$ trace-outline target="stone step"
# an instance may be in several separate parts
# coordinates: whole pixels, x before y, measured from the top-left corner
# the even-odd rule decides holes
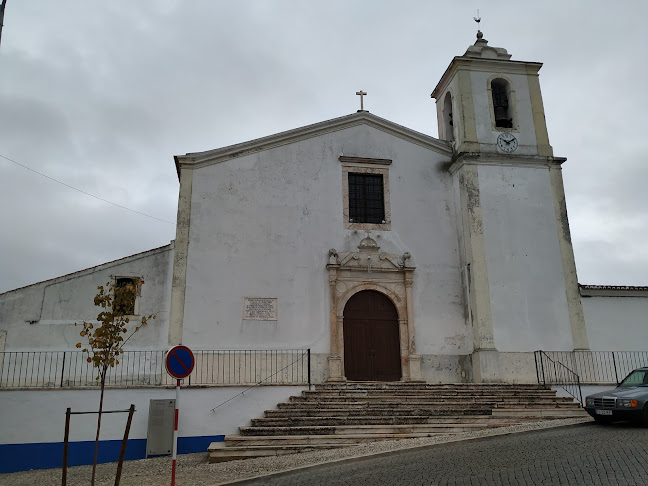
[[[580,404],[570,401],[559,401],[553,403],[549,402],[543,403],[523,403],[519,404],[505,403],[498,403],[494,404],[493,409],[502,408],[522,408],[531,409],[535,408],[542,409],[580,409]]]
[[[534,386],[496,386],[492,385],[484,386],[477,386],[467,385],[463,386],[455,385],[431,385],[427,385],[409,386],[405,385],[397,386],[345,386],[317,385],[308,391],[337,391],[341,390],[352,391],[380,391],[384,390],[403,391],[423,391],[445,393],[456,393],[467,392],[476,393],[495,393],[503,391],[514,393],[521,392],[540,392],[553,391],[549,388]]]
[[[367,424],[345,425],[313,425],[309,426],[303,425],[264,427],[240,427],[240,436],[307,436],[336,435],[373,434],[400,434],[404,433],[439,434],[458,433],[473,430],[480,430],[497,426],[503,422],[496,424],[479,423],[457,424],[453,423],[437,424],[418,423],[404,424]],[[516,419],[506,424],[519,423]]]
[[[307,394],[290,397],[290,401],[360,401],[364,400],[369,401],[411,401],[420,400],[442,402],[478,402],[527,401],[568,401],[572,398],[551,396],[509,396],[503,395],[481,396],[438,396],[430,394],[371,394],[359,393],[339,394],[335,393]]]
[[[271,417],[251,419],[252,427],[314,426],[323,425],[330,426],[353,425],[416,424],[440,424],[453,422],[448,419],[444,419],[434,414],[407,414],[397,415],[387,413],[380,415],[376,414],[366,415],[308,416],[278,417]],[[556,408],[552,409],[524,408],[502,409],[496,416],[493,409],[493,414],[497,417],[526,416],[561,415],[582,415],[582,409],[568,409]],[[474,415],[468,415],[458,423],[488,423],[486,419],[492,415],[481,415],[482,420],[478,420]]]
[[[576,404],[576,407],[568,409],[563,409],[559,408],[555,409],[526,409],[522,408],[512,409],[493,409],[492,414],[493,417],[508,417],[512,418],[519,417],[532,418],[532,417],[555,418],[573,418],[586,417],[588,416],[587,412]]]
[[[282,411],[272,410],[266,412],[266,418],[273,419],[283,419],[317,417],[325,418],[326,417],[362,417],[367,415],[365,413],[357,414],[356,412],[348,413],[344,410],[335,410],[319,411],[315,410],[291,411]],[[502,414],[496,418],[490,415],[427,415],[428,418],[434,419],[435,423],[488,423],[509,420]],[[407,411],[397,411],[403,416],[415,415],[426,416],[426,411],[421,411],[417,413],[411,413]]]
[[[278,404],[278,410],[304,409],[319,410],[338,409],[343,408],[349,410],[360,410],[369,411],[375,408],[382,409],[392,409],[407,408],[404,404],[398,403],[376,403],[370,404],[357,402],[351,403],[309,402],[290,402]],[[467,404],[463,406],[459,406],[444,408],[441,406],[424,403],[414,403],[411,408],[425,408],[436,411],[439,415],[460,414],[464,415],[469,414],[477,415],[482,414],[489,414],[492,407],[485,405],[477,406],[474,404]]]
[[[452,395],[446,396],[430,394],[384,394],[380,395],[374,394],[335,394],[305,395],[294,396],[289,399],[293,401],[381,401],[385,400],[390,401],[410,401],[415,400],[445,402],[463,402],[467,401],[474,402],[518,401],[568,401],[572,398],[562,397],[557,397],[549,395],[527,396],[521,395],[517,396],[489,395],[478,396],[468,395],[461,396],[457,395]]]
[[[395,409],[372,409],[370,415],[381,416],[385,415],[392,416],[409,416],[413,415],[424,416],[435,419],[442,422],[455,421],[466,422],[473,422],[481,420],[489,420],[492,416],[493,411],[510,410],[511,408],[501,408],[488,410],[479,410],[478,413],[455,413],[451,410],[440,411],[432,409],[407,409],[403,410]],[[348,417],[350,418],[367,416],[368,410],[355,410],[333,409],[322,410],[312,409],[295,409],[293,410],[272,410],[266,411],[263,418],[272,419],[283,419],[317,417],[325,418],[328,417]],[[557,410],[566,412],[573,411],[578,411],[579,407],[545,409],[529,408],[522,409],[518,407],[514,410]]]
[[[321,428],[316,430],[329,433],[305,435],[226,435],[225,440],[226,447],[234,446],[239,447],[247,444],[259,446],[264,445],[295,445],[299,444],[308,445],[333,445],[342,444],[347,445],[384,440],[395,440],[407,438],[426,437],[437,435],[489,428],[485,425],[478,427],[467,427],[449,424],[445,427],[432,427],[428,425],[388,426],[338,427],[329,429]],[[497,426],[506,426],[519,424],[520,420],[508,420],[500,422]],[[286,432],[298,432],[303,429],[296,428],[282,428]]]
[[[435,417],[415,415],[396,416],[386,415],[381,416],[341,417],[306,417],[284,418],[264,418],[252,419],[251,423],[253,427],[262,427],[317,426],[322,425],[331,426],[354,425],[393,425],[416,424],[431,424],[436,423]]]
[[[430,383],[422,380],[420,381],[352,381],[330,382],[319,383],[314,386],[321,387],[347,387],[370,386],[376,387],[405,386],[403,387],[414,386],[441,387],[506,387],[513,388],[517,387],[542,388],[547,388],[546,386],[536,383],[502,383],[498,382],[486,383],[465,383],[461,382],[447,383]]]
[[[305,396],[349,395],[347,396],[360,395],[374,395],[378,396],[387,395],[419,395],[449,397],[476,396],[501,396],[505,394],[509,396],[529,396],[554,397],[556,393],[551,390],[508,390],[504,393],[500,390],[442,390],[420,389],[325,389],[323,390],[317,389],[315,390],[305,390],[301,393]]]
[[[228,449],[231,446],[243,447],[249,445],[282,445],[286,444],[295,445],[353,445],[362,443],[386,440],[397,440],[407,438],[429,437],[438,433],[422,432],[416,432],[412,433],[378,433],[356,434],[314,435],[276,436],[263,436],[255,435],[251,436],[235,435],[229,435],[225,437]]]
[[[341,443],[334,445],[321,445],[317,444],[309,445],[297,444],[293,445],[289,444],[283,445],[262,445],[258,446],[252,445],[246,445],[238,447],[231,447],[227,446],[222,442],[213,442],[208,446],[209,460],[210,463],[215,463],[236,460],[270,456],[275,456],[295,453],[346,447],[347,445]]]
[[[391,383],[380,383],[366,384],[358,383],[336,384],[319,384],[315,385],[315,391],[323,390],[416,390],[437,391],[460,392],[471,392],[475,393],[486,392],[495,392],[504,391],[508,392],[529,391],[547,391],[552,392],[552,389],[539,385],[530,385],[482,384],[433,384],[397,382]]]
[[[266,418],[282,418],[305,417],[359,417],[366,416],[369,410],[365,408],[359,409],[348,409],[340,408],[336,409],[298,408],[290,408],[292,409],[268,410],[264,412]],[[448,413],[452,411],[444,411],[445,413],[438,414],[436,408],[371,408],[370,413],[376,415],[389,415],[393,416],[400,415],[412,415],[433,416],[440,420],[456,420],[473,421],[479,419],[490,417],[490,414],[468,415],[459,415]]]
[[[537,406],[570,405],[575,402],[571,400],[508,400],[504,399],[500,400],[438,400],[410,399],[399,399],[393,398],[380,400],[362,399],[335,400],[330,398],[319,400],[303,400],[298,397],[291,397],[291,401],[282,403],[280,408],[290,408],[291,406],[299,408],[303,407],[338,408],[342,407],[369,408],[373,406],[388,407],[398,407],[403,406],[418,407],[416,406],[443,408],[458,408],[456,409],[468,408],[495,407],[505,405],[518,405],[522,406],[531,405]]]
[[[475,407],[479,408],[486,407],[494,407],[508,405],[514,406],[519,404],[520,406],[533,405],[541,406],[554,404],[563,405],[574,403],[572,400],[512,400],[508,399],[496,400],[475,400],[471,399],[459,400],[442,400],[418,398],[416,399],[395,399],[391,398],[382,400],[357,398],[352,400],[327,398],[320,400],[291,400],[285,403],[295,408],[307,408],[321,404],[324,407],[336,406],[338,408],[358,408],[363,406],[366,408],[378,407],[387,408],[414,408],[418,407],[431,408],[460,408]]]

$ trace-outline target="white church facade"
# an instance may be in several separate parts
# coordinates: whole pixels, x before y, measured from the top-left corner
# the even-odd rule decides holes
[[[453,58],[431,95],[436,99],[439,139],[419,133],[364,111],[221,149],[175,157],[180,186],[176,239],[170,245],[0,295],[0,351],[70,349],[78,339],[73,323],[96,316],[91,303],[97,285],[123,277],[145,282],[138,298],[138,314],[157,313],[159,318],[135,337],[130,347],[146,350],[181,343],[196,349],[311,348],[315,380],[424,380],[430,382],[526,382],[535,380],[534,350],[565,350],[612,349],[645,349],[645,289],[599,287],[579,292],[561,175],[562,157],[555,156],[549,142],[538,75],[541,63],[514,61],[505,49],[490,47],[481,35],[463,56]],[[627,340],[616,333],[607,341],[605,319],[627,315]]]
[[[153,353],[181,343],[199,352],[245,353],[227,373],[269,350],[309,350],[309,379],[315,383],[355,381],[424,381],[430,383],[535,383],[538,379],[534,351],[648,351],[648,287],[587,286],[578,283],[566,207],[561,168],[566,159],[553,153],[546,124],[539,80],[540,63],[512,60],[505,49],[490,47],[479,32],[477,42],[450,63],[433,91],[439,130],[437,139],[364,111],[228,147],[174,157],[180,183],[176,238],[169,245],[0,294],[0,407],[11,412],[0,414],[0,472],[40,467],[58,467],[61,447],[61,422],[66,406],[89,410],[96,406],[97,390],[65,381],[79,337],[79,322],[97,319],[93,299],[99,284],[131,282],[139,289],[130,318],[135,325],[144,314],[158,316],[132,337],[127,349],[142,351],[140,367],[151,366]],[[308,385],[302,380],[249,390],[256,380],[246,377],[187,389],[180,417],[181,452],[205,451],[207,446]],[[155,382],[132,381],[108,392],[106,407],[121,408],[138,405],[129,445],[129,458],[143,458],[147,452],[149,400],[173,398],[168,379]],[[94,422],[85,421],[73,438],[81,452],[94,437]],[[121,427],[107,422],[105,442],[119,443]],[[214,377],[214,362],[204,359],[196,367]],[[28,375],[37,375],[37,389],[22,389]],[[231,401],[239,392],[247,399]],[[228,404],[214,413],[216,403]]]

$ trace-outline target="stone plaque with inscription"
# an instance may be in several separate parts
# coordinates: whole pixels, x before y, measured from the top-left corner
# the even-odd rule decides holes
[[[278,320],[277,305],[277,298],[268,298],[246,297],[244,299],[243,320],[253,320],[274,321]]]

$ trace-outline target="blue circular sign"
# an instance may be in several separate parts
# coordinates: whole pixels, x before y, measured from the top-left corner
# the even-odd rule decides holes
[[[169,374],[175,378],[180,379],[184,378],[190,375],[193,370],[195,362],[194,356],[191,350],[187,347],[182,345],[172,347],[167,353],[166,360],[166,367]]]

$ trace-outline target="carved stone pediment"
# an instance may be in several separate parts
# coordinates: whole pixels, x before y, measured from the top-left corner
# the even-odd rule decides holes
[[[363,270],[369,272],[375,271],[378,272],[401,271],[405,269],[415,270],[410,261],[411,255],[408,251],[401,255],[384,252],[379,252],[380,247],[370,236],[366,236],[360,243],[358,247],[359,251],[355,252],[338,252],[334,249],[329,250],[329,262],[327,266],[337,266],[342,269]]]

